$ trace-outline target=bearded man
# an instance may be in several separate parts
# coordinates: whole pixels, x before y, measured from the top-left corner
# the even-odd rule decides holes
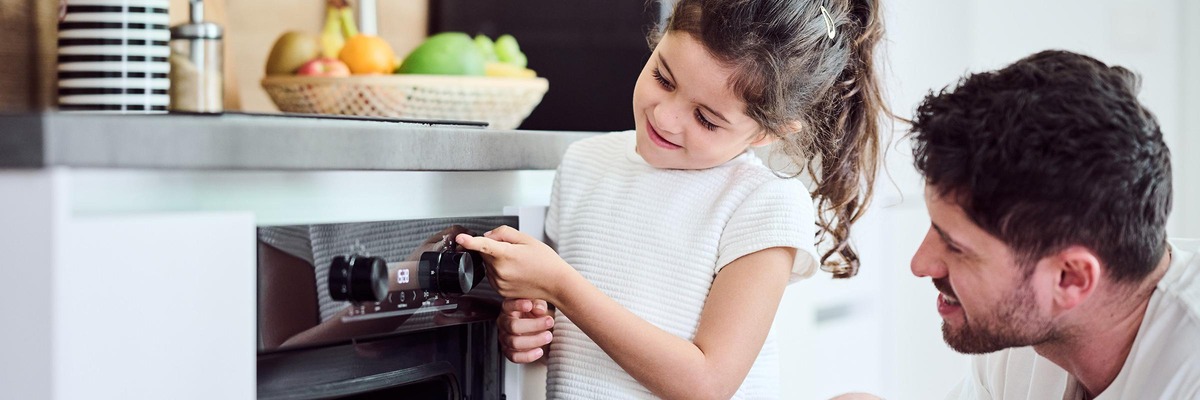
[[[1168,240],[1165,227],[1172,202],[1170,155],[1154,116],[1137,101],[1138,77],[1124,68],[1109,66],[1093,58],[1064,51],[1044,51],[999,70],[966,76],[956,87],[929,95],[919,106],[912,127],[915,163],[926,182],[925,198],[932,225],[910,264],[914,276],[930,278],[939,292],[936,308],[942,317],[944,340],[957,351],[974,355],[971,372],[949,397],[959,399],[1200,399],[1200,241]]]

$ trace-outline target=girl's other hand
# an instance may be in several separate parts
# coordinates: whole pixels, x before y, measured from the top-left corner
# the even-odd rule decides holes
[[[500,345],[506,357],[514,363],[529,363],[540,359],[545,353],[545,348],[553,339],[552,327],[554,322],[553,312],[549,310],[548,305],[544,300],[516,299],[505,299],[502,305],[502,313],[497,320]]]
[[[506,298],[543,299],[555,304],[559,289],[569,279],[574,271],[555,251],[545,244],[509,226],[501,226],[477,238],[466,234],[459,234],[455,239],[462,247],[480,252],[484,257],[488,279],[499,294]]]

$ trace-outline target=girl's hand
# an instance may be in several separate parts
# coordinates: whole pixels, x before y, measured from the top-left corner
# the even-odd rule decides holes
[[[544,347],[552,341],[553,337],[551,329],[554,323],[553,312],[548,310],[548,304],[543,300],[515,299],[506,299],[502,305],[502,314],[497,320],[500,345],[506,357],[514,363],[529,363],[537,360],[544,355]]]
[[[455,237],[460,234],[469,232],[465,227],[455,224],[441,230],[428,237],[424,242],[411,252],[409,256],[405,258],[405,261],[420,261],[422,254],[426,252],[440,252],[445,242],[446,236]]]
[[[548,246],[517,230],[507,226],[501,226],[477,238],[466,234],[459,234],[455,239],[462,247],[480,252],[485,259],[488,279],[499,294],[506,298],[544,299],[554,304],[561,286],[574,270]]]

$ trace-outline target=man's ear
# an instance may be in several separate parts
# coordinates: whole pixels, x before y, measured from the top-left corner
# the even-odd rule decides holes
[[[1053,290],[1052,299],[1056,310],[1064,311],[1073,309],[1083,303],[1095,290],[1100,282],[1102,273],[1099,259],[1094,252],[1084,246],[1071,246],[1043,260],[1057,277]]]

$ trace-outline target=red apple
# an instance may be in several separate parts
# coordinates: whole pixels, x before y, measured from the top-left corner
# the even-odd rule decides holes
[[[351,75],[350,69],[345,63],[338,59],[330,57],[321,57],[309,61],[304,64],[297,70],[296,75],[305,76],[345,77]]]

